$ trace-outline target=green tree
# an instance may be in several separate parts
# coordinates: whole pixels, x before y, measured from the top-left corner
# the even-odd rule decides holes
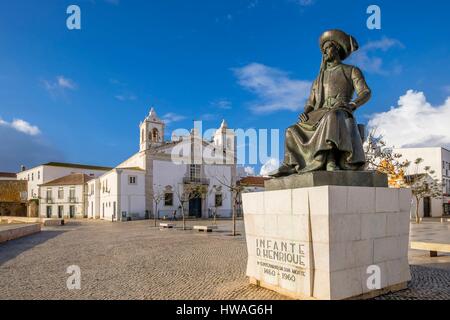
[[[431,198],[438,199],[442,198],[443,194],[443,186],[441,182],[433,176],[436,172],[429,166],[424,166],[423,171],[419,169],[419,165],[424,161],[422,158],[417,158],[414,162],[415,168],[414,173],[405,177],[405,183],[411,190],[412,194],[416,201],[415,214],[415,219],[416,223],[420,223],[419,211],[419,207],[421,200],[427,197]]]

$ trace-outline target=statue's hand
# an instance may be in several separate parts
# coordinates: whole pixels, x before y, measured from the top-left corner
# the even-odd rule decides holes
[[[349,102],[351,103],[348,103],[347,108],[351,110],[352,112],[356,110],[357,109],[357,105],[353,102]]]
[[[309,117],[307,113],[303,113],[299,115],[299,121],[302,122],[306,122],[309,118]]]

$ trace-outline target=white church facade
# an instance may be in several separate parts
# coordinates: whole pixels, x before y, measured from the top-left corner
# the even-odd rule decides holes
[[[233,132],[227,128],[227,123],[223,121],[220,128],[216,130],[212,140],[206,142],[194,128],[188,135],[174,136],[167,142],[164,137],[165,123],[159,119],[153,107],[148,115],[140,125],[140,147],[138,152],[111,170],[98,177],[90,180],[87,184],[87,218],[102,219],[112,221],[131,220],[158,217],[171,217],[175,214],[180,217],[182,203],[186,217],[209,218],[214,211],[218,217],[231,217],[232,211],[233,196],[228,186],[235,184],[237,179],[234,145],[235,141]],[[191,190],[193,185],[202,187],[202,194],[186,197],[186,190]]]

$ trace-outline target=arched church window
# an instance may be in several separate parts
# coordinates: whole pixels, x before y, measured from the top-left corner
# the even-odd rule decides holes
[[[157,129],[155,127],[152,131],[152,136],[151,140],[154,142],[158,142],[159,140],[159,133]]]

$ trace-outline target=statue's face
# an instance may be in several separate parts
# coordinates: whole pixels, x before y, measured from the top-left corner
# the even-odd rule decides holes
[[[339,52],[337,47],[333,42],[329,41],[328,41],[324,44],[323,49],[323,54],[326,62],[338,61],[340,60],[339,56]]]

